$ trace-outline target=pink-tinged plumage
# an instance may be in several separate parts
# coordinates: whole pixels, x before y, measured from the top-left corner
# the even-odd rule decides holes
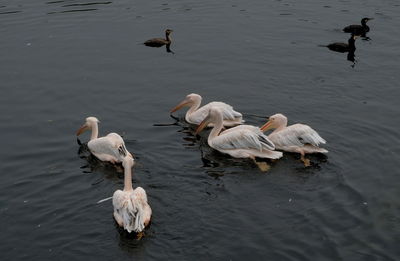
[[[263,132],[269,129],[275,129],[268,137],[275,145],[276,149],[284,151],[291,152],[300,153],[302,158],[301,158],[305,165],[310,165],[309,160],[305,159],[304,156],[305,154],[316,153],[329,153],[326,149],[318,147],[321,144],[325,144],[326,142],[317,132],[307,125],[301,124],[294,124],[287,127],[287,118],[282,114],[276,114],[270,117],[269,116],[269,121],[260,128]]]
[[[269,140],[267,136],[263,134],[259,128],[251,125],[242,125],[231,128],[221,132],[223,125],[223,118],[222,113],[219,108],[211,107],[208,115],[201,123],[195,133],[199,132],[211,122],[214,126],[209,135],[208,142],[209,146],[223,153],[229,154],[231,156],[237,158],[250,158],[255,160],[255,157],[274,159],[278,159],[282,157],[282,153],[274,150],[274,144]]]
[[[212,102],[205,105],[201,107],[200,106],[202,99],[200,95],[192,93],[192,94],[187,95],[185,99],[172,109],[171,112],[172,113],[186,106],[190,107],[185,116],[185,120],[189,123],[197,125],[201,123],[208,114],[211,107],[219,108],[222,113],[223,117],[223,126],[235,126],[243,123],[242,114],[234,110],[233,107],[223,102]],[[208,126],[212,126],[211,122]]]
[[[147,200],[147,195],[144,189],[140,187],[133,189],[132,184],[132,174],[131,170],[134,164],[134,159],[130,156],[126,156],[123,160],[122,164],[124,168],[124,189],[115,191],[113,195],[113,201],[114,212],[113,214],[115,219],[119,226],[124,228],[127,232],[134,232],[138,233],[143,231],[146,226],[150,223],[152,212],[151,208]]]
[[[107,161],[113,163],[117,163],[122,162],[124,157],[127,155],[133,156],[126,149],[124,141],[121,136],[116,133],[110,133],[103,137],[98,138],[98,126],[99,120],[95,117],[87,117],[85,123],[77,132],[77,136],[78,136],[88,129],[92,131],[90,140],[88,143],[88,147],[91,153],[95,156],[102,161]]]

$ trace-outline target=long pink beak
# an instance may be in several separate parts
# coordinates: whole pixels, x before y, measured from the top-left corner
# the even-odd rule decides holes
[[[85,124],[81,126],[78,130],[76,134],[78,136],[88,129],[87,125]]]
[[[271,126],[272,122],[270,121],[269,121],[266,123],[260,128],[263,132],[271,128]]]
[[[176,111],[189,104],[190,103],[186,100],[183,101],[176,106],[172,109],[171,109],[170,113],[172,113]]]
[[[206,127],[207,127],[207,126],[209,122],[209,118],[207,116],[199,125],[196,130],[195,132],[195,136],[196,135]]]

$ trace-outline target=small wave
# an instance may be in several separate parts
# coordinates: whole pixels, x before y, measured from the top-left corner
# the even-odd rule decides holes
[[[50,12],[46,14],[49,14],[65,13],[81,12],[95,11],[99,9],[94,8],[90,8],[88,9],[79,9],[67,10],[55,12]]]
[[[60,0],[56,1],[52,1],[46,2],[46,4],[50,4],[61,3],[65,1],[63,0]]]
[[[21,11],[8,11],[6,12],[0,12],[0,15],[7,14],[13,14],[23,12]]]
[[[64,5],[61,7],[67,7],[82,6],[100,5],[105,5],[113,3],[110,1],[106,2],[98,2],[84,3],[80,3],[70,4]]]

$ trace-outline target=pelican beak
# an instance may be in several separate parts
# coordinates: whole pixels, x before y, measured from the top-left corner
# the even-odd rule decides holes
[[[200,123],[195,132],[195,136],[196,135],[206,127],[207,127],[208,124],[210,120],[210,117],[208,116]]]
[[[170,113],[172,113],[180,109],[185,106],[186,106],[191,102],[186,99],[184,100],[172,109],[171,109]]]
[[[270,121],[269,121],[263,125],[260,129],[262,130],[260,131],[264,131],[263,132],[268,130],[272,128],[271,124],[273,123]]]
[[[85,131],[89,129],[89,128],[86,123],[80,127],[76,134],[78,136],[84,132]]]

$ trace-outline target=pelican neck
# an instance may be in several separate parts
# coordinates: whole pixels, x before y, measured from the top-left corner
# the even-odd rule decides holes
[[[185,117],[187,121],[188,121],[187,117],[196,111],[197,111],[200,106],[201,102],[201,99],[197,99],[193,101],[192,105],[189,109],[186,114],[186,117]]]
[[[280,131],[286,128],[287,126],[287,119],[286,121],[276,128],[272,133],[275,133]]]
[[[132,183],[132,166],[128,167],[124,167],[124,191],[129,191],[133,190]]]
[[[92,131],[90,140],[97,139],[98,137],[98,123],[96,123],[98,122],[94,123],[92,127]]]
[[[219,112],[216,118],[216,121],[214,122],[214,126],[209,135],[208,140],[209,145],[211,140],[219,135],[223,127],[223,120],[221,112],[220,114]]]

